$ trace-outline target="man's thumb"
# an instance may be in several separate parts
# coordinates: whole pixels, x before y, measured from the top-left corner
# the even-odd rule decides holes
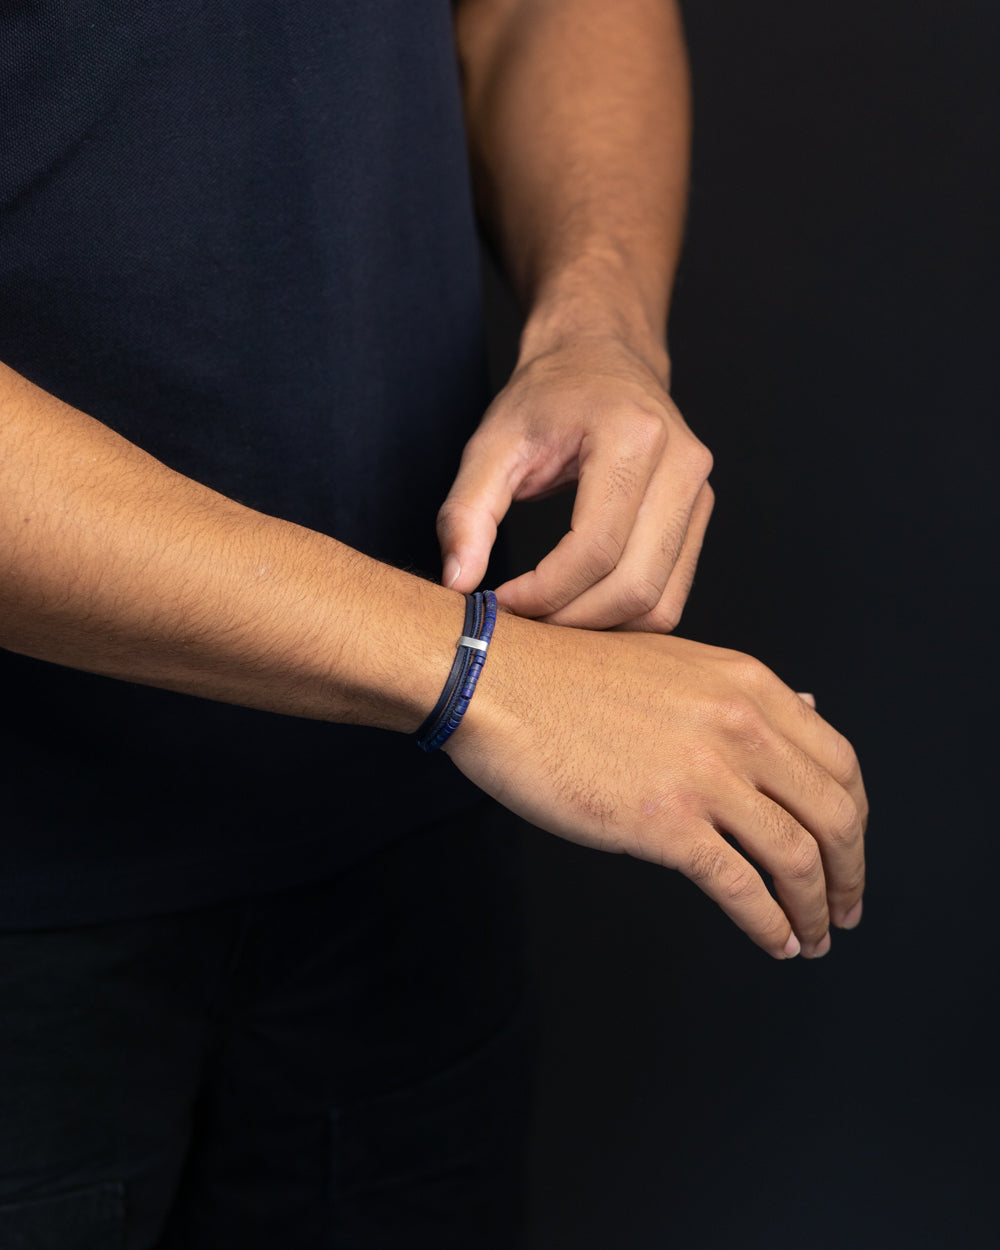
[[[491,550],[497,534],[497,519],[490,508],[481,501],[471,502],[468,497],[459,496],[454,487],[438,513],[437,528],[442,558],[442,585],[467,593],[474,591],[485,576]]]

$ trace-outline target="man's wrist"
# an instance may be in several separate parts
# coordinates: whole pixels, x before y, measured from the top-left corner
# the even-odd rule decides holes
[[[669,378],[670,364],[666,338],[666,300],[644,295],[638,288],[619,257],[591,255],[551,276],[539,285],[521,336],[519,352],[520,363],[588,339],[620,342],[641,358],[666,385]]]
[[[344,681],[345,656],[359,683],[355,697],[362,715],[343,718],[408,734],[415,733],[434,705],[448,676],[463,623],[463,596],[408,573],[363,558],[377,573],[372,598],[359,609],[359,627],[353,632],[350,647],[337,660],[337,686]]]
[[[447,754],[466,749],[489,750],[489,744],[509,729],[523,714],[523,700],[530,661],[527,654],[533,649],[525,644],[555,628],[541,625],[501,611],[497,615],[489,656],[477,685],[475,698],[471,702],[460,726],[442,749]]]

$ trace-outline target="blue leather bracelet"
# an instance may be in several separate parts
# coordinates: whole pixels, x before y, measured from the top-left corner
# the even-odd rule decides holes
[[[485,661],[487,651],[495,626],[497,611],[497,601],[493,591],[483,591],[467,597],[464,631],[458,642],[455,660],[441,696],[430,714],[416,732],[418,746],[426,752],[438,749],[458,727],[470,703]]]
[[[453,696],[455,690],[459,688],[471,657],[467,649],[458,646],[449,674],[437,703],[416,732],[418,739],[424,737],[439,721]],[[463,629],[463,635],[467,635],[473,630],[475,621],[476,603],[474,596],[470,594],[465,594],[465,613]]]

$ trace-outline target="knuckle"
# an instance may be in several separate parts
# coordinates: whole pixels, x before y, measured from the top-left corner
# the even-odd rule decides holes
[[[660,602],[664,588],[662,584],[652,577],[645,575],[637,575],[632,577],[622,593],[621,606],[626,615],[626,620],[652,612]]]
[[[842,734],[837,734],[833,747],[833,774],[839,782],[846,783],[855,779],[860,773],[859,765],[855,751],[849,741]]]
[[[700,841],[689,849],[685,873],[691,881],[702,887],[713,885],[729,871],[729,855],[720,843],[709,841]]]
[[[755,692],[765,691],[772,687],[776,680],[775,675],[763,662],[752,657],[747,657],[747,662],[744,668],[744,679],[748,687]]]
[[[695,439],[689,453],[689,464],[692,475],[704,482],[710,475],[714,467],[714,458],[712,452],[701,442]]]
[[[847,876],[842,882],[838,883],[838,892],[847,899],[856,900],[863,895],[866,883],[866,875],[863,862],[858,869]]]
[[[662,413],[640,408],[630,408],[623,412],[621,420],[621,436],[623,443],[635,455],[643,457],[654,457],[662,451],[666,441],[666,429]]]
[[[857,840],[861,831],[861,817],[857,807],[850,795],[845,792],[841,796],[831,817],[828,828],[829,841],[838,846],[845,846]]]
[[[794,880],[804,882],[812,880],[822,871],[822,861],[820,851],[816,842],[810,838],[804,837],[795,845],[791,848],[787,861],[788,876]]]
[[[719,881],[720,890],[724,898],[731,904],[738,904],[753,897],[758,887],[758,878],[753,869],[745,861],[741,864],[730,866]]]
[[[472,512],[472,508],[456,496],[448,496],[441,505],[437,514],[437,526],[439,531],[449,528],[458,522],[461,517],[467,516]]]
[[[564,600],[552,591],[539,591],[534,596],[532,605],[534,610],[534,615],[542,618],[553,615],[565,606]]]
[[[682,616],[681,609],[669,606],[662,601],[647,613],[647,619],[645,623],[652,631],[663,633],[672,633],[680,623]]]
[[[614,533],[606,528],[594,532],[589,538],[586,560],[586,571],[593,582],[608,575],[616,568],[623,551],[623,541]]]
[[[754,896],[758,889],[759,878],[749,863],[741,858],[736,858],[724,846],[708,842],[700,842],[690,851],[686,874],[690,880],[704,890],[718,896],[725,904],[736,905]]]
[[[728,653],[729,677],[741,690],[756,692],[766,686],[773,679],[773,675],[763,663],[750,655],[736,651]]]
[[[712,718],[732,735],[748,743],[762,740],[764,735],[761,713],[752,700],[738,695],[717,700],[712,707]]]

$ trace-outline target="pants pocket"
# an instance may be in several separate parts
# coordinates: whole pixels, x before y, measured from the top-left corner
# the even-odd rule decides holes
[[[122,1250],[124,1234],[124,1187],[123,1183],[103,1182],[88,1187],[47,1197],[0,1206],[0,1246],[5,1250]]]

